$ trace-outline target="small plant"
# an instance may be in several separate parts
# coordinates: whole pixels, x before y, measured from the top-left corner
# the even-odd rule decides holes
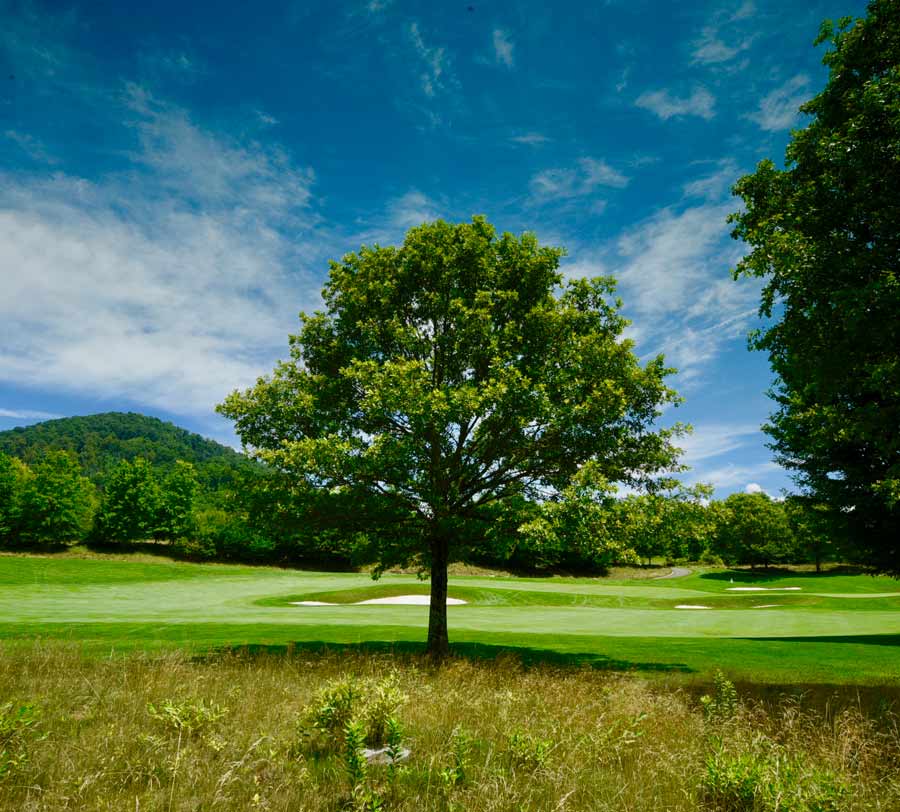
[[[202,731],[226,716],[228,712],[226,708],[198,699],[186,699],[178,702],[167,698],[158,708],[151,703],[148,707],[148,712],[151,717],[180,734],[189,735]]]
[[[508,737],[507,750],[511,763],[515,767],[532,771],[536,770],[544,766],[553,746],[551,741],[537,738],[523,731],[515,731]]]
[[[460,728],[455,728],[450,739],[450,764],[439,773],[446,790],[466,783],[468,762],[471,746],[471,739],[467,733]]]
[[[756,803],[757,798],[761,793],[764,766],[756,756],[747,753],[734,756],[720,751],[707,758],[706,771],[701,784],[701,792],[706,801],[718,812],[752,812]]]
[[[351,792],[355,797],[360,787],[365,784],[367,773],[367,761],[363,751],[365,740],[364,725],[359,721],[348,721],[344,728],[344,767],[351,788]]]
[[[357,682],[350,677],[329,682],[319,693],[316,699],[306,710],[300,721],[300,738],[308,741],[314,749],[338,751],[343,745],[347,727],[354,719],[356,707],[362,691]]]
[[[34,706],[29,704],[17,706],[10,701],[0,706],[0,780],[26,763],[28,759],[28,745],[37,738],[38,715]]]
[[[725,676],[721,670],[717,670],[714,676],[714,692],[712,696],[707,695],[701,696],[701,701],[707,721],[718,722],[724,722],[733,719],[737,712],[738,706],[738,696],[734,684]]]
[[[388,760],[388,766],[387,768],[389,781],[393,787],[398,774],[402,769],[399,763],[402,756],[403,732],[402,728],[399,722],[395,717],[391,716],[386,721],[386,732],[385,736]]]
[[[387,741],[387,728],[388,720],[392,719],[401,705],[406,701],[406,697],[399,687],[399,681],[397,673],[393,672],[385,678],[373,684],[366,693],[364,714],[366,726],[366,740],[370,747],[382,747]]]
[[[397,674],[393,673],[381,681],[368,681],[360,682],[352,678],[343,678],[327,684],[300,720],[300,739],[316,750],[334,752],[342,747],[347,724],[358,719],[364,732],[365,742],[372,747],[382,747],[387,740],[387,724],[407,697],[399,689]]]

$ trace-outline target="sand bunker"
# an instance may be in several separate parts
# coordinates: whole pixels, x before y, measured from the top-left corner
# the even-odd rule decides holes
[[[799,591],[803,588],[794,586],[792,587],[774,587],[770,588],[762,587],[732,587],[726,588],[726,591],[750,591],[754,592],[761,591]]]
[[[691,605],[684,604],[680,605],[676,605],[675,608],[678,609],[710,609],[711,607],[700,605]]]
[[[430,605],[430,596],[426,595],[403,595],[398,596],[368,599],[350,604],[342,604],[317,601],[301,601],[291,602],[291,605],[306,606],[326,606],[349,605],[387,604],[402,605]],[[447,605],[459,605],[466,604],[467,601],[460,599],[447,597]]]

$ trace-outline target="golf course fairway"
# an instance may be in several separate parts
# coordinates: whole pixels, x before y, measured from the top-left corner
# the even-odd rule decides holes
[[[449,595],[466,602],[448,607],[451,641],[459,652],[485,656],[511,649],[523,658],[584,663],[597,667],[706,677],[719,667],[737,680],[786,684],[900,685],[900,581],[862,575],[757,573],[717,570],[674,578],[633,580],[451,576]],[[427,593],[428,584],[410,575],[387,574],[375,582],[366,574],[314,572],[257,567],[48,556],[0,555],[0,639],[6,647],[53,639],[71,641],[95,651],[187,648],[198,653],[232,647],[338,646],[359,645],[417,650],[426,637],[428,606],[395,604],[357,604],[366,599]],[[295,605],[304,600],[334,605]]]

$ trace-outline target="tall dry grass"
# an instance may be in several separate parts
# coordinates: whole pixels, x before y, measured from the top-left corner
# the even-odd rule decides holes
[[[160,810],[335,810],[340,808],[415,810],[762,810],[780,812],[844,810],[900,810],[900,731],[892,703],[844,691],[759,699],[739,694],[737,704],[704,709],[695,686],[581,669],[523,667],[513,658],[487,662],[453,660],[436,669],[426,659],[359,653],[230,654],[194,661],[184,654],[86,657],[76,646],[38,644],[0,650],[0,708],[6,708],[6,728],[0,723],[0,748],[13,763],[0,779],[0,810],[43,810]],[[396,713],[412,755],[399,772],[373,766],[354,792],[341,745],[331,754],[311,750],[300,723],[324,686],[339,680],[376,681],[394,671],[405,700]],[[11,714],[32,704],[35,724],[17,731]]]

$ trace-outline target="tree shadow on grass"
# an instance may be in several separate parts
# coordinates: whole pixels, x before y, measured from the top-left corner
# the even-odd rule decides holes
[[[735,639],[764,642],[810,643],[847,644],[872,645],[893,647],[900,646],[900,634],[875,634],[877,635],[813,636],[760,637],[744,637]]]
[[[733,581],[737,583],[757,583],[763,581],[773,581],[785,578],[817,580],[826,580],[831,577],[854,575],[873,575],[873,573],[860,567],[848,566],[840,566],[818,573],[810,571],[797,571],[777,566],[773,566],[768,569],[729,569],[703,573],[698,577],[702,580],[721,581]]]
[[[477,662],[486,662],[509,658],[513,658],[526,667],[545,665],[567,668],[589,667],[598,670],[642,672],[692,673],[696,670],[683,663],[641,662],[615,658],[599,653],[584,652],[568,653],[534,647],[513,647],[474,642],[458,642],[451,645],[451,659],[465,659]],[[226,655],[249,656],[294,656],[308,654],[386,655],[403,660],[428,660],[424,643],[403,641],[369,641],[357,643],[339,643],[320,641],[303,641],[284,644],[251,644],[216,648],[198,659],[206,659]]]

